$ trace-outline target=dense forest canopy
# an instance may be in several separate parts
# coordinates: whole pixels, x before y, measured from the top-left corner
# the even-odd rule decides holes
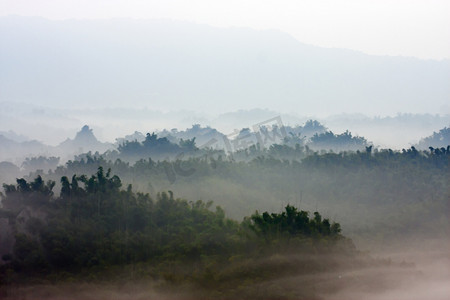
[[[422,151],[413,147],[400,151],[382,150],[368,146],[363,151],[351,152],[318,152],[300,145],[275,144],[267,148],[253,146],[230,154],[221,150],[199,149],[195,146],[195,139],[188,140],[183,152],[169,160],[156,160],[144,157],[134,162],[128,162],[111,154],[83,154],[50,172],[36,171],[24,177],[31,181],[39,175],[60,185],[59,178],[63,176],[70,178],[77,174],[94,174],[99,167],[109,168],[125,182],[132,185],[139,191],[150,193],[154,198],[158,192],[171,190],[190,199],[212,200],[224,208],[228,216],[237,220],[258,210],[275,211],[289,203],[299,205],[303,208],[312,211],[318,208],[329,217],[335,218],[345,225],[346,232],[354,238],[365,234],[371,240],[371,232],[381,232],[377,238],[389,240],[399,234],[416,233],[441,235],[448,232],[449,224],[444,212],[448,207],[449,148],[432,148]],[[147,135],[147,144],[136,142],[140,149],[154,149],[160,147],[160,139],[164,145],[178,149],[182,148],[154,135]],[[348,210],[352,210],[353,218],[345,218]],[[417,227],[415,231],[410,230],[413,226]]]
[[[54,195],[55,182],[50,180],[46,182],[39,175],[33,180],[18,179],[16,184],[4,185],[5,193],[2,197],[0,215],[8,220],[16,234],[10,253],[4,253],[2,257],[4,264],[0,266],[0,283],[5,284],[16,284],[37,278],[62,278],[90,272],[92,276],[101,276],[109,270],[117,270],[130,265],[139,266],[138,275],[164,279],[173,284],[188,283],[202,288],[204,293],[221,293],[228,296],[248,290],[251,284],[258,284],[284,274],[314,272],[336,269],[341,264],[334,261],[336,256],[360,256],[350,240],[341,235],[340,225],[324,218],[316,211],[313,216],[288,204],[281,213],[255,213],[239,222],[226,218],[222,207],[211,208],[212,202],[188,201],[174,197],[172,191],[159,193],[154,200],[149,194],[134,193],[130,184],[123,190],[121,179],[100,167],[97,172],[89,177],[85,175],[74,176],[70,179],[65,176],[60,178],[61,190],[58,197]],[[318,254],[325,255],[332,266],[326,266],[319,256],[309,259],[308,265],[301,267],[305,262],[301,260],[281,261],[282,265],[258,264],[257,260],[270,259],[274,254],[297,255],[304,253],[310,255]],[[248,282],[231,292],[228,288],[244,277]],[[295,294],[312,293],[309,287],[302,291],[295,291]],[[215,275],[210,277],[212,271]]]
[[[303,281],[302,289],[283,282],[267,284],[281,277],[326,274],[370,266],[388,266],[390,262],[375,259],[356,249],[371,249],[387,247],[398,240],[407,241],[447,238],[450,234],[448,190],[450,147],[430,147],[424,151],[413,147],[399,151],[376,148],[348,132],[337,135],[324,129],[319,133],[311,133],[309,137],[300,132],[291,132],[279,142],[268,146],[257,143],[262,139],[248,130],[241,130],[236,137],[251,138],[255,141],[231,150],[197,146],[196,138],[184,134],[179,140],[173,136],[161,137],[153,133],[140,140],[122,141],[115,151],[83,153],[57,167],[60,158],[42,156],[25,159],[21,169],[9,163],[2,163],[7,180],[3,186],[0,209],[1,241],[0,292],[8,294],[8,287],[40,280],[56,282],[83,281],[85,274],[96,281],[102,278],[115,282],[138,279],[164,282],[161,289],[189,287],[196,297],[254,297],[266,296],[310,299],[317,296],[313,284]],[[339,149],[339,145],[355,145],[356,149],[343,151],[323,150],[329,142]],[[328,289],[335,290],[341,288],[338,282],[330,281]],[[320,128],[320,124],[310,121],[305,127]],[[29,175],[20,177],[22,170],[26,170]],[[175,198],[173,194],[182,195],[185,199]],[[286,287],[281,292],[278,288],[279,284]]]
[[[109,155],[110,159],[120,158],[130,161],[135,161],[141,158],[150,156],[157,160],[172,158],[182,152],[189,152],[199,149],[207,149],[222,150],[229,153],[244,150],[250,146],[269,147],[275,144],[285,144],[293,146],[297,144],[308,146],[317,150],[332,150],[336,151],[351,150],[363,150],[369,143],[364,137],[354,136],[348,131],[341,134],[335,134],[327,129],[324,125],[315,120],[307,120],[303,126],[284,126],[280,117],[271,118],[274,124],[258,124],[248,128],[236,129],[230,133],[223,133],[209,126],[203,127],[197,123],[184,131],[179,129],[165,130],[144,134],[137,131],[130,135],[116,139],[115,143],[103,143],[98,140],[89,126],[84,125],[73,139],[68,138],[57,146],[49,146],[37,141],[17,141],[9,138],[0,133],[0,160],[24,161],[32,157],[39,158],[45,156],[59,157],[62,161],[66,161],[74,156],[91,151]],[[12,138],[19,139],[13,135]]]

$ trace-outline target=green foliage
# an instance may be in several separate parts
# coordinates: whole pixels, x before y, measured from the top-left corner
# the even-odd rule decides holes
[[[41,156],[37,157],[34,157],[28,158],[28,156],[22,164],[22,168],[27,172],[29,172],[37,170],[48,170],[55,169],[59,163],[60,159],[59,157],[48,157]]]
[[[310,219],[309,217],[309,213],[305,211],[299,211],[293,206],[287,205],[284,212],[280,213],[272,213],[264,212],[262,215],[257,212],[251,216],[251,223],[250,228],[268,241],[274,239],[278,239],[283,238],[288,239],[298,237],[334,237],[332,238],[340,237],[340,225],[336,223],[331,224],[327,218],[322,220],[322,216],[318,212],[314,212],[314,218]]]
[[[57,272],[70,272],[74,274],[88,270],[105,270],[111,267],[142,263],[153,265],[164,273],[166,264],[189,264],[196,265],[194,272],[200,272],[205,275],[186,275],[202,282],[208,282],[216,279],[207,275],[210,269],[225,265],[233,258],[239,257],[248,259],[266,253],[281,253],[280,249],[267,248],[267,241],[275,239],[281,243],[301,237],[301,245],[313,251],[317,250],[311,241],[329,240],[336,242],[341,239],[339,224],[331,223],[316,212],[313,218],[309,218],[307,213],[289,205],[279,214],[266,212],[246,218],[241,224],[225,217],[225,211],[219,207],[212,210],[212,202],[204,202],[200,200],[194,202],[174,198],[172,191],[159,193],[154,201],[148,194],[134,193],[130,184],[125,191],[121,189],[121,180],[109,170],[105,173],[101,166],[91,177],[74,175],[71,180],[64,176],[61,180],[61,192],[59,197],[54,197],[51,191],[55,182],[44,183],[40,177],[29,183],[24,179],[17,180],[17,185],[8,185],[3,204],[19,200],[26,207],[32,204],[41,212],[41,218],[31,218],[25,222],[29,229],[25,234],[19,233],[16,237],[13,255],[9,258],[12,269],[20,274],[24,272],[30,276],[50,274]],[[48,199],[36,206],[34,198],[45,195]],[[184,280],[184,275],[179,279],[171,276],[172,280]]]
[[[214,150],[195,150],[196,156],[177,157],[175,161],[161,161],[143,156],[133,163],[121,159],[109,160],[112,156],[87,153],[48,174],[36,173],[28,178],[17,179],[16,184],[4,185],[0,215],[16,223],[17,235],[13,253],[5,255],[6,264],[0,267],[0,281],[12,283],[28,276],[35,278],[67,278],[67,274],[81,278],[102,278],[107,274],[129,270],[128,276],[133,279],[145,276],[177,284],[192,283],[202,288],[214,290],[214,296],[232,298],[246,294],[277,297],[287,293],[264,285],[275,278],[331,270],[340,264],[333,259],[335,255],[346,257],[350,266],[355,266],[358,254],[351,241],[341,234],[341,226],[329,219],[342,222],[345,236],[366,237],[370,240],[392,241],[402,237],[424,235],[448,235],[448,183],[450,148],[432,148],[422,151],[413,147],[399,151],[374,149],[371,145],[355,152],[315,152],[300,142],[295,145],[289,142],[281,145],[273,145],[267,149],[255,145],[229,156]],[[191,199],[213,199],[223,207],[213,208],[211,202],[176,199],[172,192],[156,192],[170,189]],[[169,144],[154,135],[147,135],[147,146],[153,148]],[[20,225],[17,216],[23,211],[38,212]],[[195,146],[194,139],[179,143],[185,154]],[[313,293],[309,290],[292,298],[312,298]],[[167,170],[171,170],[175,180],[169,181]],[[274,207],[284,207],[283,211],[275,214]],[[195,171],[182,174],[179,169]],[[262,211],[247,217],[255,209]],[[285,203],[296,203],[301,209]],[[233,221],[243,217],[242,223]],[[54,196],[53,189],[61,192]],[[145,193],[133,192],[134,188]],[[316,211],[310,215],[306,210]]]
[[[450,143],[450,127],[445,127],[437,132],[433,132],[433,134],[432,135],[421,140],[417,146],[422,149],[427,149],[427,147],[435,147],[433,148],[439,147],[437,148],[447,147]]]
[[[43,253],[43,250],[39,242],[28,236],[23,234],[17,234],[16,237],[16,241],[14,247],[14,259],[12,263],[15,264],[18,269],[26,273],[30,273],[38,271],[40,273],[45,273],[46,269],[48,265]]]
[[[31,206],[33,207],[49,203],[53,195],[53,189],[56,183],[49,179],[46,183],[39,174],[32,182],[27,182],[24,178],[17,179],[17,185],[13,185],[3,184],[3,186],[6,196],[2,201],[2,205],[5,209],[18,212],[25,206]]]
[[[267,149],[254,146],[231,156],[207,151],[204,156],[192,157],[188,156],[175,161],[156,161],[152,158],[140,159],[133,164],[122,160],[108,161],[102,156],[86,155],[68,163],[45,177],[58,182],[63,175],[70,179],[74,174],[95,172],[100,165],[109,168],[125,182],[132,184],[135,189],[148,192],[156,199],[156,191],[171,190],[192,199],[212,199],[226,210],[231,218],[240,219],[258,209],[272,211],[276,208],[285,206],[287,202],[299,204],[303,209],[313,211],[319,209],[325,216],[340,220],[347,235],[369,239],[376,237],[386,241],[415,234],[441,236],[450,233],[450,224],[445,213],[449,209],[448,194],[448,183],[450,148],[432,148],[422,151],[413,147],[399,151],[389,149],[379,150],[367,145],[363,151],[335,153],[331,152],[317,153],[305,146],[274,145]],[[352,218],[347,217],[352,210]]]
[[[323,149],[331,149],[335,151],[353,150],[354,151],[362,149],[369,144],[366,139],[362,137],[353,136],[348,130],[341,134],[335,134],[331,131],[327,131],[322,133],[315,133],[311,138],[311,142],[310,147],[318,150]]]
[[[120,158],[131,159],[131,158],[154,157],[165,157],[177,155],[181,153],[194,151],[199,149],[195,145],[195,138],[183,140],[185,139],[180,140],[179,144],[174,143],[170,141],[167,137],[159,137],[154,133],[147,133],[145,140],[143,142],[133,141],[126,141],[119,145],[118,150]]]

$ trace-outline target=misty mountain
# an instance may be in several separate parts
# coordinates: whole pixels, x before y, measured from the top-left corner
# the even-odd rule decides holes
[[[28,156],[33,155],[48,155],[50,152],[50,147],[40,142],[35,140],[20,142],[15,141],[4,136],[0,134],[0,161],[9,159],[13,157],[16,158]]]
[[[319,122],[315,120],[309,120],[302,126],[285,126],[281,123],[264,123],[251,128],[247,127],[236,130],[230,134],[225,134],[210,126],[203,127],[197,123],[188,129],[179,131],[175,128],[170,130],[164,130],[156,133],[147,133],[147,137],[143,139],[144,135],[140,132],[136,132],[123,138],[118,138],[116,145],[120,153],[113,153],[107,159],[126,158],[139,159],[149,157],[157,160],[161,155],[170,154],[177,154],[202,155],[201,151],[196,150],[206,150],[205,154],[210,150],[215,150],[222,154],[226,153],[234,156],[238,160],[250,160],[256,156],[266,154],[280,156],[279,152],[281,148],[288,151],[295,149],[300,150],[306,146],[313,150],[320,151],[351,151],[364,150],[366,146],[372,145],[364,137],[354,136],[348,130],[341,134],[335,134]],[[159,139],[163,142],[164,148],[160,147]],[[166,149],[167,153],[160,150]],[[274,117],[275,121],[280,120]],[[288,156],[282,158],[288,159]]]
[[[35,140],[31,140],[23,142],[17,142],[6,137],[0,134],[0,161],[5,160],[13,160],[19,165],[21,165],[22,161],[28,162],[28,166],[23,166],[25,170],[36,170],[31,166],[36,165],[41,166],[46,164],[30,164],[29,158],[41,159],[45,157],[56,156],[63,158],[63,160],[72,159],[74,155],[91,151],[103,153],[109,149],[113,148],[112,144],[99,142],[88,125],[84,125],[73,139],[68,138],[57,146],[51,146]]]
[[[331,123],[322,123],[316,120],[310,119],[300,125],[287,125],[283,122],[286,118],[276,117],[244,127],[237,128],[232,131],[221,131],[213,127],[195,124],[185,130],[171,129],[138,131],[124,136],[115,138],[115,143],[102,142],[98,140],[89,126],[85,125],[78,131],[73,139],[69,138],[55,146],[51,146],[35,140],[31,140],[24,142],[17,142],[0,134],[0,160],[9,160],[20,166],[26,157],[35,158],[55,156],[61,158],[63,162],[77,155],[89,152],[97,152],[101,154],[108,150],[116,150],[127,142],[133,142],[137,145],[145,141],[147,133],[156,133],[159,138],[165,138],[175,146],[191,140],[195,142],[195,146],[201,149],[209,148],[229,152],[243,150],[253,145],[261,144],[262,148],[268,148],[273,144],[288,145],[295,148],[297,144],[301,146],[308,146],[315,151],[328,150],[338,151],[357,150],[363,150],[370,145],[380,148],[378,142],[384,138],[396,138],[395,133],[399,136],[405,131],[407,135],[415,131],[418,141],[421,137],[417,134],[429,131],[438,124],[446,124],[448,117],[424,115],[399,115],[392,118],[369,118],[365,116],[338,116],[327,119]],[[422,140],[417,147],[421,149],[426,149],[430,146],[446,147],[448,144],[447,129],[445,128]],[[240,111],[235,113],[227,113],[227,118],[235,118],[234,125],[243,124],[247,112]],[[398,142],[401,148],[408,148],[408,143],[403,143]],[[362,131],[373,132],[368,135],[361,135]],[[10,136],[21,136],[11,131]],[[375,142],[372,138],[374,135],[379,137]],[[354,132],[351,128],[357,128],[361,131]],[[34,169],[34,167],[26,167],[21,166],[25,169]],[[250,111],[248,115],[253,116],[254,111]]]
[[[303,44],[287,34],[273,30],[254,30],[243,28],[230,28],[224,29],[192,23],[158,20],[133,20],[127,19],[50,21],[42,18],[20,17],[1,17],[0,22],[0,101],[35,103],[51,106],[76,108],[81,107],[123,106],[132,103],[139,107],[147,106],[153,109],[184,109],[207,112],[218,112],[261,107],[283,112],[295,112],[299,114],[316,114],[368,112],[372,114],[394,114],[398,111],[440,113],[447,111],[450,92],[450,60],[435,61],[401,57],[372,56],[349,50],[321,48]]]
[[[7,139],[12,140],[16,142],[22,142],[29,141],[30,139],[24,135],[18,134],[12,130],[7,130],[9,131],[0,131],[0,135]]]
[[[319,118],[319,120],[325,123],[331,130],[341,132],[347,130],[370,139],[378,146],[384,148],[392,148],[401,149],[415,144],[424,137],[430,135],[430,132],[437,131],[442,128],[450,125],[450,115],[412,114],[399,114],[392,116],[381,116],[371,117],[361,114],[342,114],[330,116],[326,118]]]
[[[107,150],[112,148],[112,144],[107,143],[103,143],[97,140],[97,139],[93,133],[93,130],[89,128],[86,124],[76,135],[74,139],[68,139],[63,142],[57,147],[58,151],[62,151],[64,153],[75,153],[79,154],[84,152],[91,151],[95,152],[97,151],[102,153]]]

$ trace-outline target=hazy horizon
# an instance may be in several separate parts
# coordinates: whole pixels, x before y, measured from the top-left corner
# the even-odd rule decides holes
[[[138,131],[143,133],[175,128],[183,130],[195,124],[213,127],[224,133],[241,129],[280,115],[286,125],[297,126],[309,119],[318,120],[337,134],[348,130],[356,135],[363,136],[379,147],[399,149],[407,147],[443,128],[450,125],[450,84],[450,60],[434,60],[391,56],[369,55],[356,50],[318,47],[306,44],[279,29],[258,29],[247,27],[221,27],[196,23],[195,20],[143,19],[137,20],[132,18],[51,20],[43,17],[0,16],[0,38],[6,42],[0,50],[0,131],[11,131],[54,146],[75,135],[84,124],[92,127],[99,141],[114,142],[116,138]],[[416,116],[405,121],[402,115]]]
[[[214,114],[185,110],[163,111],[146,108],[114,107],[104,108],[72,109],[68,108],[62,109],[25,104],[18,107],[13,103],[2,102],[0,106],[0,132],[6,132],[11,131],[30,140],[37,140],[51,146],[57,146],[68,138],[73,138],[83,125],[87,125],[92,128],[97,139],[102,142],[114,143],[116,139],[131,134],[136,131],[144,133],[175,129],[181,131],[190,128],[195,124],[216,129],[225,134],[244,128],[250,128],[254,125],[275,117],[280,117],[283,125],[295,127],[303,124],[308,120],[317,120],[334,133],[341,133],[347,130],[356,135],[365,137],[377,147],[397,149],[406,148],[419,142],[419,140],[450,125],[450,114],[415,114],[399,113],[388,116],[373,116],[355,113],[337,113],[326,116],[314,115],[303,115],[293,112],[287,113],[266,109],[257,108],[246,110],[237,110]],[[59,127],[53,127],[54,122],[59,122]]]
[[[134,19],[165,19],[186,21],[223,28],[236,27],[244,27],[259,30],[273,29],[288,33],[300,42],[321,47],[351,49],[369,54],[414,57],[426,59],[450,59],[450,21],[447,16],[450,11],[450,2],[443,0],[422,1],[418,0],[381,1],[359,0],[329,0],[275,1],[271,0],[259,1],[252,0],[242,1],[214,1],[198,0],[186,2],[181,0],[161,1],[115,0],[111,1],[97,0],[92,1],[82,0],[72,0],[58,1],[46,0],[37,2],[28,0],[3,0],[0,4],[0,16],[14,15],[23,16],[36,16],[54,20],[82,19],[86,20],[93,19],[127,18]]]
[[[104,107],[122,107],[147,108],[164,112],[185,110],[203,114],[218,114],[237,110],[266,109],[278,112],[321,117],[343,113],[383,116],[405,113],[449,114],[450,87],[447,83],[450,76],[450,60],[425,60],[414,58],[368,55],[353,50],[326,48],[308,45],[279,30],[259,30],[248,28],[222,28],[183,21],[118,19],[53,21],[42,18],[20,17],[0,17],[0,38],[6,42],[0,50],[0,91],[0,102],[9,102],[39,105],[61,109],[98,109]]]
[[[450,0],[165,0],[0,0],[0,257],[0,299],[99,299],[200,299],[450,299],[450,223],[449,219],[450,99]]]

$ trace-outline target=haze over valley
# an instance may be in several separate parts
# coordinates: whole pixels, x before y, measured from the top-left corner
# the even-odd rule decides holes
[[[449,3],[441,0],[355,1],[351,0],[249,1],[66,0],[60,1],[3,0],[0,5],[0,299],[286,299],[419,299],[442,300],[450,298],[450,39]]]

